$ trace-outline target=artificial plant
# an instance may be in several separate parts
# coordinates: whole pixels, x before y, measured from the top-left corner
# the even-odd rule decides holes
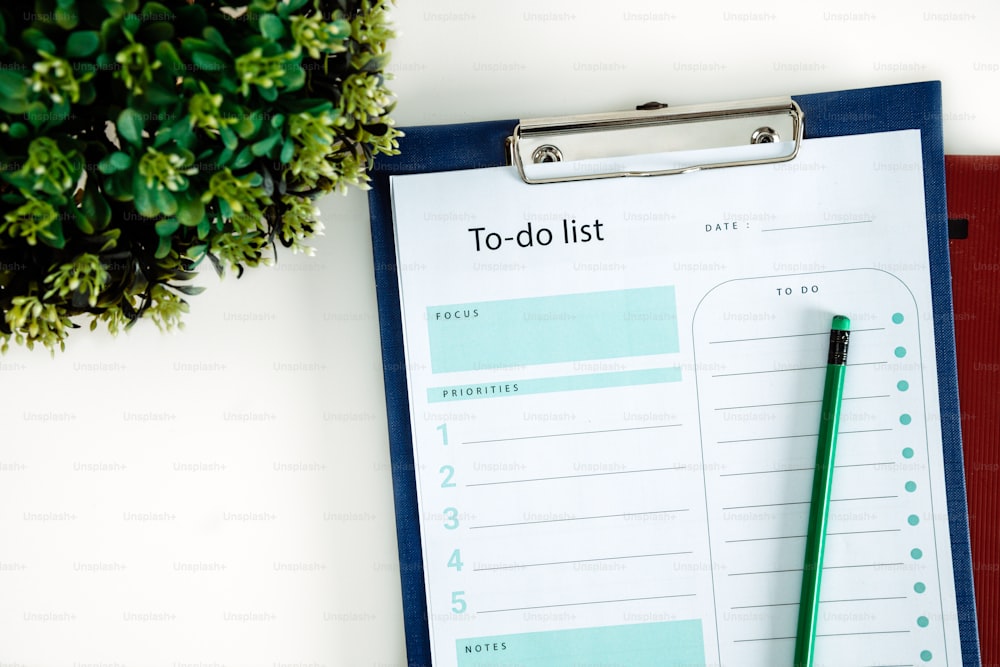
[[[388,40],[394,36],[386,20],[387,0],[41,0],[0,5],[0,326],[0,346],[5,351],[11,342],[63,349],[69,331],[88,318],[92,329],[103,323],[114,334],[146,315],[163,330],[178,326],[188,307],[185,297],[203,290],[189,283],[206,259],[221,274],[272,262],[278,243],[294,251],[310,251],[305,241],[322,230],[313,201],[318,194],[366,184],[374,155],[396,153],[398,132],[389,118],[394,97],[385,87]]]

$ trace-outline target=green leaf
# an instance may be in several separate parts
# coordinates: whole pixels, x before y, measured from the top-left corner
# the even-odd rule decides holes
[[[148,44],[152,44],[172,39],[174,35],[174,26],[163,20],[144,24],[140,30],[138,36],[141,41]]]
[[[265,38],[272,40],[277,40],[282,38],[285,34],[285,28],[284,23],[278,16],[268,13],[260,16],[259,22],[261,33]]]
[[[379,55],[374,55],[369,57],[362,67],[359,67],[360,71],[371,73],[376,73],[384,71],[389,62],[390,54],[381,54]]]
[[[78,24],[79,18],[74,6],[70,5],[69,7],[58,7],[54,14],[55,20],[58,25],[65,30],[72,30]]]
[[[295,147],[292,138],[287,138],[284,143],[280,154],[279,159],[282,164],[288,164],[294,156],[294,151]]]
[[[301,61],[289,63],[282,78],[282,83],[286,91],[293,91],[298,90],[304,86],[306,79],[305,72],[300,65]]]
[[[143,137],[142,135],[144,124],[143,116],[133,108],[127,107],[119,114],[116,125],[119,136],[135,146],[141,146]]]
[[[155,227],[156,233],[161,237],[168,237],[174,234],[179,227],[180,224],[177,218],[171,217],[156,222]]]
[[[39,238],[44,244],[57,249],[62,249],[65,245],[65,239],[62,226],[62,218],[58,218],[50,223],[44,232],[39,234]]]
[[[93,179],[89,179],[80,208],[81,212],[93,225],[95,229],[100,230],[105,228],[110,221],[111,215],[111,209],[103,195],[99,191],[95,183],[93,185]]]
[[[162,20],[169,20],[175,18],[174,13],[164,5],[154,1],[146,3],[142,8],[141,15],[145,20],[149,20],[152,18]]]
[[[160,236],[158,246],[156,251],[153,256],[158,259],[162,259],[168,256],[171,250],[171,236]]]
[[[202,33],[203,37],[221,52],[231,56],[232,53],[221,33],[215,27],[207,26]]]
[[[195,138],[189,119],[185,116],[174,123],[169,133],[169,137],[180,145],[186,148],[193,142]]]
[[[287,18],[296,13],[300,9],[305,6],[309,0],[288,0],[288,2],[279,4],[277,10],[278,14],[284,18]]]
[[[42,102],[34,102],[29,104],[25,108],[24,117],[28,120],[30,124],[36,128],[40,127],[50,119],[51,114],[48,108]]]
[[[195,66],[204,71],[213,72],[221,72],[226,69],[226,64],[219,58],[203,51],[195,51],[191,53],[191,59]]]
[[[74,209],[74,216],[77,228],[81,230],[85,234],[89,235],[95,233],[95,228],[90,220],[78,209]]]
[[[10,125],[9,132],[10,137],[16,139],[20,139],[28,136],[29,130],[25,124],[20,122],[15,122]]]
[[[52,41],[40,30],[36,28],[29,28],[21,31],[22,40],[38,51],[44,51],[50,54],[56,54],[56,48]]]
[[[174,285],[172,284],[168,286],[186,295],[193,296],[200,294],[206,290],[205,286],[185,285]]]
[[[181,224],[191,227],[199,225],[205,217],[205,210],[204,203],[197,197],[184,197],[178,196],[178,207],[177,218]]]
[[[256,130],[249,114],[244,114],[233,127],[234,127],[236,133],[243,139],[250,139],[256,132]]]
[[[169,42],[162,41],[155,46],[154,51],[156,58],[167,68],[168,72],[174,75],[181,73],[184,69],[184,64],[174,48]]]
[[[155,188],[151,190],[151,199],[154,205],[157,209],[158,213],[170,216],[177,214],[178,208],[177,200],[171,192],[165,189]]]
[[[123,2],[122,0],[102,0],[102,5],[109,15],[114,18],[118,18],[129,12],[134,12],[137,8],[138,4],[138,0],[127,0]]]
[[[130,34],[134,35],[141,25],[143,20],[136,13],[132,13],[124,17],[122,24],[123,28]]]
[[[272,102],[276,101],[278,97],[278,90],[276,86],[272,86],[268,88],[265,88],[260,86],[256,86],[257,90],[262,98],[267,101]]]
[[[128,154],[120,151],[116,151],[105,156],[98,164],[98,170],[104,174],[110,174],[127,169],[132,165],[132,159]]]
[[[26,69],[23,74],[13,69],[0,69],[0,98],[5,100],[10,99],[24,100],[27,96],[28,92],[28,86],[25,77],[29,72]]]
[[[227,126],[222,126],[219,131],[219,133],[225,147],[230,150],[235,150],[239,145],[238,139],[233,131]]]
[[[80,107],[84,107],[92,105],[96,99],[97,95],[96,89],[92,81],[87,81],[80,84],[80,97],[78,103]],[[82,72],[85,68],[80,68]]]
[[[91,55],[97,51],[100,46],[100,34],[96,31],[77,31],[70,34],[66,43],[66,55],[70,58],[83,58]]]
[[[252,151],[252,146],[247,145],[235,155],[230,165],[232,169],[238,170],[250,165],[255,159],[254,155]]]
[[[152,197],[153,190],[147,187],[145,183],[136,171],[133,178],[133,191],[135,204],[137,212],[144,217],[153,218],[157,217],[160,212]]]
[[[262,156],[266,155],[283,139],[279,133],[275,133],[253,144],[252,150],[255,156]]]
[[[172,105],[177,102],[179,98],[171,91],[159,84],[154,82],[149,85],[146,91],[146,100],[155,107],[167,107]]]
[[[206,217],[197,227],[197,234],[199,239],[202,240],[206,239],[211,229],[211,223]],[[209,253],[210,259],[212,255]]]
[[[18,115],[26,114],[29,108],[29,105],[26,100],[22,99],[9,97],[0,95],[0,109],[8,113]]]

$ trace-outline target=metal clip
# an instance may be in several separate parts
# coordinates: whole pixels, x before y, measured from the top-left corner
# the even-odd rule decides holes
[[[703,169],[782,162],[794,159],[800,147],[804,130],[804,113],[791,98],[769,98],[751,101],[669,108],[664,105],[645,105],[637,111],[521,120],[507,142],[511,160],[526,183],[533,184],[617,177],[670,175]],[[664,153],[675,153],[781,143],[783,139],[789,145],[778,154],[738,159],[716,159],[666,168],[630,169],[621,166],[622,160],[630,156]],[[530,165],[552,162],[574,162],[584,160],[604,160],[606,169],[591,163],[579,173],[562,173],[556,176],[528,175]]]

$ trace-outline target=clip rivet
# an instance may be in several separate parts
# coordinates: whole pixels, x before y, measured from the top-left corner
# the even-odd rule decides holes
[[[751,137],[751,144],[755,144],[774,143],[780,141],[780,136],[772,127],[763,126],[754,131]]]
[[[561,151],[555,145],[547,144],[539,147],[532,152],[532,161],[536,164],[541,163],[560,162],[563,158]]]

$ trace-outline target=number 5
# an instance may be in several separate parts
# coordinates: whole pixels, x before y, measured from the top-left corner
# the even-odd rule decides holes
[[[467,602],[463,599],[464,591],[454,591],[452,594],[452,611],[456,614],[461,614],[465,612],[467,608]]]

